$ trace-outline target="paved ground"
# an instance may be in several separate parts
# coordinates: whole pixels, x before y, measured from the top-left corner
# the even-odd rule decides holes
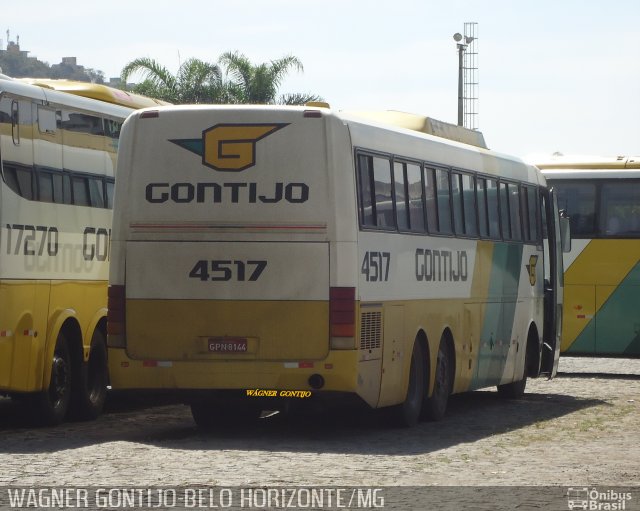
[[[617,487],[640,486],[640,360],[562,358],[560,377],[554,380],[530,380],[523,400],[502,401],[492,389],[452,397],[446,418],[438,423],[423,423],[410,430],[388,428],[377,415],[341,416],[336,414],[310,418],[270,417],[230,431],[203,433],[196,429],[188,408],[174,403],[144,408],[137,402],[111,403],[109,411],[95,422],[66,424],[52,429],[30,428],[16,403],[0,399],[0,485],[66,485],[142,486],[159,485],[262,486],[303,485],[329,486],[540,485]]]

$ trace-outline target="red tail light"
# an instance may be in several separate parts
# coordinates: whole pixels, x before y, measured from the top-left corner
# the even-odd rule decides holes
[[[331,337],[355,337],[355,288],[351,287],[330,287],[330,333]]]
[[[119,337],[123,336],[125,331],[125,287],[120,285],[113,285],[108,287],[108,304],[107,327],[107,332],[108,336]]]

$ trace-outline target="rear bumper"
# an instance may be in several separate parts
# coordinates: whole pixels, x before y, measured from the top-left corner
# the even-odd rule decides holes
[[[243,392],[249,390],[326,392],[326,391],[349,392],[357,392],[358,388],[357,376],[358,354],[357,350],[333,351],[322,360],[300,362],[296,361],[255,361],[251,360],[235,361],[224,360],[216,361],[173,361],[135,360],[130,358],[124,349],[109,348],[110,375],[112,388],[116,390],[132,389],[197,390],[233,390]],[[314,389],[308,379],[313,375],[321,375],[324,383],[321,389]]]

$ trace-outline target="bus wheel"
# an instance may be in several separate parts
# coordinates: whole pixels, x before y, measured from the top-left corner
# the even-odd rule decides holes
[[[524,372],[521,380],[497,386],[497,390],[500,397],[511,399],[516,399],[521,397],[524,395],[527,381],[527,377],[529,370],[529,363],[532,358],[531,350],[537,341],[532,332],[530,332],[527,341],[524,366]]]
[[[527,381],[527,377],[528,365],[529,354],[528,349],[525,358],[525,362],[524,373],[522,379],[518,381],[512,382],[507,384],[497,385],[498,395],[503,398],[512,399],[516,399],[522,397],[524,394]]]
[[[434,421],[441,420],[445,415],[448,399],[452,389],[452,361],[450,356],[446,338],[443,336],[440,341],[437,358],[434,388],[431,397],[425,395],[423,405],[423,414],[426,419]]]
[[[392,423],[401,427],[410,427],[414,426],[419,422],[422,404],[427,383],[426,378],[424,349],[420,341],[415,341],[412,354],[408,388],[405,400],[402,404],[395,406],[390,409]]]
[[[37,421],[42,424],[51,426],[59,424],[63,421],[67,413],[71,397],[72,370],[70,353],[66,339],[61,331],[58,336],[52,362],[52,367],[49,388],[37,394],[36,399]]]
[[[73,401],[72,405],[74,418],[82,420],[89,420],[97,418],[102,411],[107,394],[108,376],[107,353],[104,333],[100,330],[96,328],[92,338],[89,357],[87,363],[82,363],[81,368],[79,372],[80,378],[78,385],[74,385],[73,392]]]
[[[497,387],[498,393],[500,397],[511,399],[516,399],[522,397],[524,394],[527,381],[526,374],[521,380],[507,384],[499,385]]]

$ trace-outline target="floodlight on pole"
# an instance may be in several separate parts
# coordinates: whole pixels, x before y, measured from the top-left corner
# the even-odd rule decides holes
[[[477,121],[478,117],[477,107],[478,103],[478,75],[477,58],[478,56],[477,45],[478,40],[477,23],[473,22],[465,22],[463,33],[456,32],[453,36],[457,48],[458,58],[458,125],[471,129],[477,129],[478,125]]]
[[[457,42],[458,56],[458,111],[458,126],[464,126],[463,101],[463,80],[464,58],[464,53],[467,46],[474,38],[465,37],[465,43],[462,43],[463,37],[460,33],[455,33],[452,38]],[[467,39],[471,39],[471,41],[467,41]]]

